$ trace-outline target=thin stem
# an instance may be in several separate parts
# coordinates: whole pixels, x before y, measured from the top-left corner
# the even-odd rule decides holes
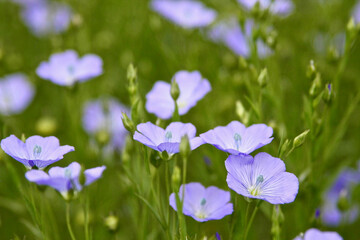
[[[72,240],[76,240],[76,239],[73,232],[70,221],[70,203],[66,203],[66,221],[68,230]]]
[[[263,201],[259,200],[251,216],[249,223],[246,228],[246,230],[244,236],[244,240],[246,240],[247,239],[248,233],[252,225],[254,219],[259,207],[262,202]]]
[[[85,238],[87,240],[89,240],[89,213],[88,215],[89,207],[89,203],[87,198],[84,193],[85,198],[84,203],[84,222],[85,220],[84,224]]]

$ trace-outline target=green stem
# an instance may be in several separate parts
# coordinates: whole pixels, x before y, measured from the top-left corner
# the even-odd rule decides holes
[[[76,240],[76,239],[73,232],[70,221],[70,203],[66,203],[66,221],[68,230],[72,240]]]
[[[89,213],[88,215],[89,209],[89,203],[87,198],[84,193],[85,198],[84,203],[84,211],[83,209],[84,213],[84,223],[85,239],[88,240],[89,240]]]
[[[244,236],[244,240],[246,240],[248,235],[248,233],[252,225],[254,219],[259,207],[262,202],[263,201],[259,200],[250,218],[249,223],[246,228],[246,230]]]

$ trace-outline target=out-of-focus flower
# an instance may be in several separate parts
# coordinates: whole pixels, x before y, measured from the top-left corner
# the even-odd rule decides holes
[[[277,15],[286,16],[290,14],[293,10],[294,9],[294,5],[291,0],[278,0],[274,1],[270,0],[238,0],[239,3],[249,10],[250,10],[254,7],[257,2],[259,2],[261,10],[269,9],[270,12]]]
[[[104,72],[102,67],[103,63],[101,58],[94,54],[89,54],[85,55],[81,58],[79,58],[77,53],[73,50],[67,50],[67,51],[60,53],[53,54],[50,58],[48,62],[42,62],[37,69],[36,72],[38,76],[44,79],[49,80],[56,84],[63,86],[71,86],[77,82],[83,82],[100,75]]]
[[[151,5],[152,9],[169,20],[182,27],[187,28],[197,28],[204,27],[212,23],[215,19],[217,15],[215,11],[204,6],[201,2],[190,0],[181,0],[177,1],[167,0],[152,0]]]
[[[197,102],[203,98],[211,89],[211,85],[207,79],[202,78],[200,72],[196,71],[191,72],[185,71],[179,71],[174,75],[173,80],[175,80],[179,87],[180,95],[176,101],[178,106],[179,111],[179,115],[183,115],[187,113],[191,108],[195,106]],[[153,113],[158,117],[164,119],[168,119],[172,116],[175,109],[175,103],[170,94],[171,86],[169,83],[162,81],[157,81],[151,91],[146,95],[146,108],[148,112]]]
[[[345,168],[339,175],[329,190],[325,193],[324,198],[324,204],[321,211],[322,215],[321,214],[323,223],[329,226],[337,226],[341,224],[350,223],[354,222],[358,218],[359,209],[357,205],[351,204],[351,197],[352,189],[355,185],[360,183],[360,172],[356,170],[348,168]]]
[[[296,237],[294,240],[342,240],[343,238],[336,232],[323,232],[317,229],[313,228],[311,228],[306,231],[304,235]]]
[[[220,126],[199,135],[204,141],[204,142],[212,145],[221,150],[229,153],[234,155],[243,154],[249,154],[255,150],[263,146],[269,144],[273,140],[272,136],[273,132],[272,128],[264,124],[256,124],[246,127],[241,123],[237,121],[233,121],[226,126]]]
[[[360,23],[360,1],[358,1],[358,2],[354,8],[353,13],[354,14],[352,14],[356,23]]]
[[[233,210],[233,205],[230,201],[230,192],[222,190],[214,186],[206,188],[199,183],[194,182],[180,186],[179,196],[182,200],[183,191],[184,187],[185,189],[183,204],[183,214],[189,216],[190,216],[199,222],[203,222],[211,220],[218,220],[223,218],[228,215],[232,214]],[[175,197],[175,192],[170,195],[169,201],[172,208],[177,212],[177,207]]]
[[[50,169],[48,174],[43,171],[39,170],[31,170],[26,173],[25,176],[30,182],[34,182],[39,185],[46,185],[51,187],[55,189],[60,192],[65,199],[69,199],[69,192],[72,191],[76,194],[77,192],[81,191],[83,186],[81,185],[79,180],[81,169],[80,163],[74,162],[69,165],[69,166],[64,168],[60,167],[54,167]],[[84,171],[85,178],[85,182],[84,187],[92,183],[101,177],[103,172],[107,168],[104,166],[88,169]]]
[[[226,46],[236,54],[245,57],[249,57],[251,53],[250,41],[252,40],[252,33],[254,26],[254,22],[250,20],[246,21],[244,29],[242,29],[235,17],[230,19],[222,21],[214,25],[209,32],[209,36],[213,41],[222,43]],[[259,57],[264,58],[270,55],[272,51],[261,39],[257,39],[256,44]]]
[[[32,101],[35,92],[33,87],[27,79],[25,75],[18,73],[5,76],[3,79],[0,79],[0,114],[5,115],[9,115],[21,113],[30,103]]]
[[[199,137],[195,137],[196,133],[196,127],[190,123],[173,122],[164,129],[150,122],[138,124],[137,126],[137,130],[133,136],[134,140],[138,141],[151,148],[157,151],[161,152],[165,151],[170,154],[178,153],[181,140],[182,137],[186,135],[188,136],[190,143],[191,151],[203,144],[203,140]]]
[[[31,136],[24,142],[19,139],[16,136],[12,135],[1,141],[1,147],[5,153],[6,153],[16,160],[24,164],[28,168],[36,167],[41,169],[49,165],[62,159],[64,154],[69,152],[74,151],[74,147],[66,145],[60,147],[59,141],[56,137],[52,136],[51,137]]]
[[[69,26],[71,20],[72,14],[71,8],[67,5],[63,3],[42,1],[31,1],[31,3],[27,1],[22,1],[20,4],[24,7],[22,11],[22,17],[24,22],[30,29],[33,34],[40,37],[45,36],[51,34],[58,34],[63,32],[67,30]]]
[[[99,137],[97,136],[103,132],[109,135],[109,143],[105,147],[105,151],[121,150],[124,145],[126,136],[128,132],[124,127],[122,121],[122,112],[129,114],[130,112],[128,108],[120,103],[114,98],[110,98],[102,100],[95,100],[87,102],[84,108],[82,121],[85,131],[94,138]]]
[[[293,202],[298,192],[299,182],[296,176],[291,173],[285,172],[285,164],[281,159],[272,157],[272,156],[263,152],[257,154],[254,158],[249,155],[230,155],[225,162],[225,165],[228,172],[227,179],[228,186],[237,193],[249,198],[261,199],[273,204],[284,204]]]

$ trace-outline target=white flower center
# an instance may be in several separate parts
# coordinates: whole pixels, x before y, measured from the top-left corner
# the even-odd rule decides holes
[[[257,178],[256,183],[248,188],[249,193],[254,196],[257,196],[261,195],[262,191],[261,187],[263,182],[264,182],[264,179],[263,175],[259,175]]]

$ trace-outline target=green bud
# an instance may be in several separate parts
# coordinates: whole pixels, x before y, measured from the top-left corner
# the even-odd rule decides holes
[[[348,21],[346,29],[348,34],[350,35],[348,36],[353,36],[356,31],[357,31],[355,22],[354,18],[352,18]]]
[[[330,46],[327,51],[327,59],[329,63],[335,63],[339,60],[340,56],[339,52],[334,46]]]
[[[134,125],[133,121],[129,119],[129,118],[125,112],[122,112],[122,121],[124,126],[127,130],[133,134],[135,131],[136,130]]]
[[[76,196],[76,195],[73,189],[68,190],[70,191],[62,192],[61,194],[65,201],[69,202],[75,198]]]
[[[129,65],[127,69],[127,78],[130,83],[132,82],[136,82],[135,81],[137,77],[137,71],[135,67],[134,68],[133,64],[129,64]]]
[[[187,135],[184,135],[181,139],[180,145],[179,150],[180,148],[180,153],[184,158],[188,157],[191,151],[191,149],[189,139]]]
[[[293,143],[293,147],[294,149],[300,147],[305,141],[307,136],[310,131],[309,129],[305,131],[296,137],[294,139]]]
[[[24,133],[22,133],[21,136],[21,141],[25,142],[26,141],[26,137]]]
[[[343,190],[340,192],[340,196],[337,204],[338,208],[342,211],[345,211],[349,210],[350,206],[350,205],[349,201],[347,197],[348,193],[346,190]]]
[[[101,146],[105,145],[109,142],[110,138],[110,133],[109,135],[108,131],[104,130],[101,130],[97,132],[95,136],[96,140]]]
[[[49,117],[41,117],[36,123],[35,128],[37,132],[41,135],[47,136],[51,135],[56,131],[57,127],[57,122],[55,118]]]
[[[171,96],[175,102],[177,100],[180,94],[179,86],[178,85],[175,79],[173,79],[171,83]]]
[[[286,139],[284,143],[282,145],[280,149],[280,154],[279,152],[280,159],[283,156],[290,150],[291,146],[290,147],[291,141],[288,139]]]
[[[236,102],[236,110],[235,110],[237,115],[243,124],[246,125],[249,123],[249,114],[245,109],[241,101],[239,100],[237,101]]]
[[[172,174],[171,181],[172,179],[172,184],[174,191],[177,191],[178,188],[179,190],[181,178],[181,171],[179,167],[177,166],[175,166]]]
[[[323,100],[327,103],[330,103],[332,99],[333,95],[332,86],[332,84],[328,83],[329,84],[325,84],[325,88],[323,96]]]
[[[81,15],[77,13],[76,15],[75,13],[71,19],[71,22],[73,26],[78,27],[80,27],[83,23],[83,19]]]
[[[104,223],[105,225],[110,231],[115,232],[118,230],[119,225],[119,221],[118,217],[112,214],[110,215],[109,216],[105,218]]]
[[[310,88],[309,93],[311,97],[315,97],[318,94],[321,87],[321,77],[320,73],[317,73],[315,79],[314,79]]]
[[[85,170],[83,166],[81,166],[81,170],[79,176],[79,183],[82,185],[84,185],[86,181],[86,177],[84,173]]]
[[[315,77],[317,70],[315,65],[314,60],[310,60],[310,62],[307,69],[307,73],[306,74],[308,78],[313,79]]]
[[[167,151],[164,151],[160,153],[159,156],[165,161],[169,160],[170,158],[169,153],[168,155]]]
[[[242,70],[246,70],[248,68],[248,64],[246,59],[244,57],[240,56],[238,59],[238,64],[240,69]]]
[[[266,38],[266,42],[269,47],[273,49],[277,48],[276,47],[278,36],[277,32],[275,31],[271,31],[270,34],[268,34]]]
[[[262,88],[265,87],[267,84],[269,79],[268,74],[267,68],[264,68],[260,73],[258,78],[258,82],[261,88],[262,86]]]

